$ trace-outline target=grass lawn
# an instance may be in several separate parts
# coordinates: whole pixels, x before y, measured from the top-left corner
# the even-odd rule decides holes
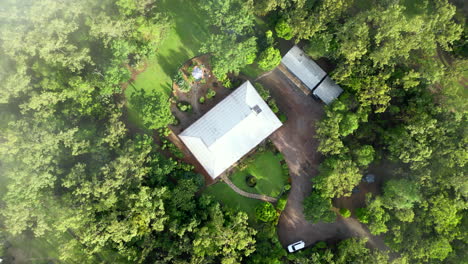
[[[282,159],[281,155],[276,155],[270,151],[266,151],[262,153],[255,154],[253,161],[249,164],[245,170],[236,172],[230,176],[231,181],[242,190],[249,192],[267,195],[273,197],[277,197],[280,193],[284,185],[287,184],[287,175],[284,175],[280,163]],[[249,187],[246,183],[245,179],[248,174],[255,176],[257,180],[257,183],[255,187]]]
[[[219,182],[215,184],[208,187],[203,193],[212,196],[215,200],[220,202],[223,205],[232,209],[236,211],[244,211],[249,215],[249,219],[255,219],[255,208],[263,202],[258,200],[244,197],[236,193],[226,184],[222,182]]]
[[[202,44],[209,37],[209,31],[203,17],[202,11],[197,5],[197,1],[171,0],[162,0],[159,8],[171,17],[172,25],[167,36],[158,49],[156,56],[148,61],[146,70],[139,75],[133,85],[128,86],[125,93],[128,98],[136,89],[143,89],[149,92],[161,92],[167,94],[171,94],[172,77],[179,67],[187,60],[199,54],[199,50]],[[132,121],[137,124],[139,123],[130,106],[129,112],[132,116]]]
[[[265,152],[255,154],[253,160],[244,171],[238,171],[230,176],[231,181],[242,190],[253,193],[263,194],[274,197],[278,196],[284,186],[287,182],[287,176],[283,174],[280,162],[283,158],[279,155],[275,155],[272,151],[265,151]],[[222,182],[219,182],[208,187],[204,192],[204,194],[208,194],[225,206],[237,211],[239,210],[244,211],[249,215],[249,219],[255,219],[255,208],[263,202],[261,201],[244,197],[236,193],[226,184]],[[257,179],[257,185],[252,188],[246,185],[245,180],[245,176],[249,174],[254,175]]]

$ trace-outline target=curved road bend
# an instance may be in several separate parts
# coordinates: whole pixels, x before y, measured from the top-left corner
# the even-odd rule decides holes
[[[306,95],[301,91],[279,70],[275,69],[271,74],[266,75],[259,79],[260,83],[270,90],[272,95],[276,100],[281,111],[286,114],[288,119],[283,126],[270,137],[274,144],[283,154],[289,166],[292,185],[288,200],[287,205],[280,218],[278,226],[278,233],[281,243],[285,246],[302,239],[308,245],[321,241],[354,237],[368,237],[368,244],[372,247],[388,250],[381,237],[373,236],[366,227],[353,218],[344,219],[339,217],[336,222],[331,224],[323,223],[312,224],[305,220],[302,203],[312,190],[311,178],[317,174],[321,157],[317,151],[318,142],[315,138],[315,124],[323,116],[323,104]]]

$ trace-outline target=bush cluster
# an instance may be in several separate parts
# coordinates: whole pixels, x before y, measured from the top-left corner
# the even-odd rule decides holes
[[[206,98],[209,99],[213,98],[214,96],[215,98],[216,93],[213,89],[209,88],[206,94]]]
[[[181,102],[177,103],[177,105],[178,109],[184,112],[188,112],[192,110],[192,105],[191,107],[190,103],[186,102]]]
[[[191,90],[191,86],[188,84],[184,78],[184,74],[179,70],[174,77],[173,81],[176,83],[179,88],[179,90],[185,93],[189,92]]]

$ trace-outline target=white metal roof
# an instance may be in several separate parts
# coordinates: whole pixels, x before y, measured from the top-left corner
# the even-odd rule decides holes
[[[326,72],[324,71],[297,46],[293,46],[282,59],[281,63],[289,69],[293,74],[311,90],[326,76]]]
[[[321,100],[327,104],[329,104],[339,96],[343,91],[343,89],[338,85],[329,77],[327,76],[313,92],[313,94],[321,99]]]
[[[215,178],[227,169],[260,143],[282,125],[280,121],[263,100],[248,80],[208,112],[179,135],[180,138],[206,170],[211,177]]]

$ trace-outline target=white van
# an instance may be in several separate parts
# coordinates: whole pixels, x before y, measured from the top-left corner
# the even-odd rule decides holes
[[[289,245],[287,248],[290,253],[292,253],[304,248],[305,247],[305,243],[301,240],[302,241],[299,241]]]

